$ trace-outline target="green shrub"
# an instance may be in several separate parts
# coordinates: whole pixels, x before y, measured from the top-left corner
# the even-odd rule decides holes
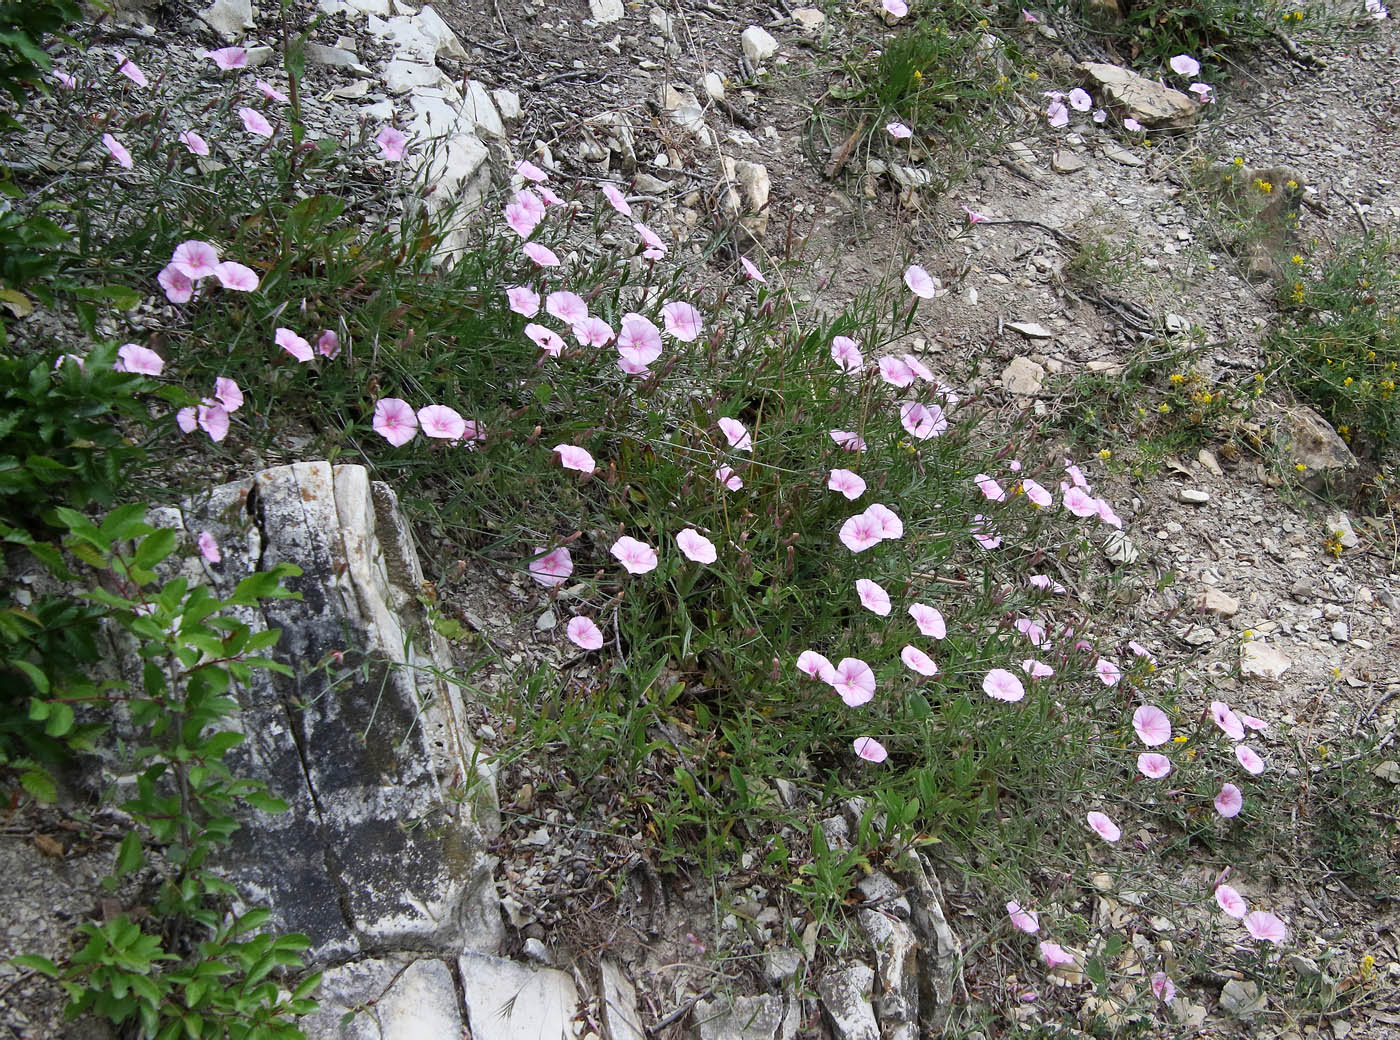
[[[0,6],[0,89],[7,93],[18,103],[24,103],[26,89],[41,86],[41,75],[51,69],[51,60],[43,48],[46,37],[57,33],[67,24],[76,20],[81,14],[80,4],[74,0],[5,0]],[[0,115],[0,123],[11,121],[9,117]]]

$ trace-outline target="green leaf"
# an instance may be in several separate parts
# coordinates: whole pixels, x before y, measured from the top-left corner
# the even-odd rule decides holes
[[[32,769],[24,772],[19,776],[21,784],[28,793],[38,801],[45,804],[50,804],[56,801],[57,795],[56,785],[52,778],[47,772],[40,769]]]
[[[35,665],[28,661],[11,659],[5,662],[11,667],[19,670],[28,676],[36,691],[41,694],[46,694],[50,692],[50,685],[47,675]]]
[[[52,702],[48,720],[45,727],[45,734],[54,737],[61,737],[67,734],[72,728],[75,720],[73,708],[69,704],[62,702]]]
[[[58,968],[51,960],[35,955],[22,954],[12,957],[11,961],[15,966],[37,972],[51,978],[58,978]],[[303,995],[299,987],[296,995]]]
[[[136,568],[150,570],[173,552],[177,542],[177,533],[171,529],[160,529],[142,539],[133,558],[133,563]]]
[[[120,844],[114,870],[119,876],[124,875],[142,866],[145,861],[145,855],[139,832],[133,829],[127,833]]]

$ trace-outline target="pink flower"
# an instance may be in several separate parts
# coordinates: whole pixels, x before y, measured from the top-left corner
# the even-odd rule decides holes
[[[195,130],[185,130],[178,135],[178,139],[193,155],[204,157],[210,156],[210,149],[208,143]]]
[[[1122,522],[1110,505],[1104,498],[1097,498],[1095,502],[1097,515],[1100,521],[1113,527],[1118,529],[1122,529]]]
[[[992,528],[990,519],[981,514],[977,514],[973,518],[969,529],[972,537],[981,548],[989,550],[999,547],[1002,543],[1002,538]]]
[[[239,386],[233,379],[225,377],[217,377],[215,383],[215,399],[230,413],[236,412],[244,403],[244,396]]]
[[[836,669],[824,655],[810,649],[802,652],[798,657],[796,664],[798,669],[814,679],[820,679],[830,684],[835,682]]]
[[[921,675],[928,677],[934,676],[938,671],[936,663],[923,651],[912,645],[905,645],[902,649],[900,655],[902,662],[911,670]]]
[[[905,0],[882,0],[882,10],[895,18],[901,18],[907,15],[908,11],[908,6]]]
[[[514,194],[513,201],[518,204],[537,221],[543,220],[546,214],[546,206],[542,199],[532,189],[524,188]]]
[[[1089,495],[1084,489],[1077,487],[1071,487],[1063,493],[1062,500],[1066,509],[1076,516],[1082,518],[1098,515],[1098,500]]]
[[[631,208],[622,192],[614,185],[610,183],[605,183],[600,186],[600,189],[612,207],[622,216],[630,218],[632,214]]]
[[[422,407],[417,413],[418,423],[424,435],[430,438],[448,440],[460,440],[466,432],[466,422],[460,414],[448,406],[437,404]]]
[[[723,486],[731,491],[737,491],[743,487],[743,482],[730,466],[725,465],[716,470],[714,475],[716,480]]]
[[[275,331],[275,343],[290,354],[300,363],[310,362],[314,356],[313,351],[308,341],[291,330],[283,327],[278,327]]]
[[[1050,665],[1033,658],[1022,660],[1022,666],[1023,670],[1030,678],[1035,679],[1054,676],[1054,670]]]
[[[881,536],[886,539],[896,539],[902,537],[904,530],[903,522],[892,510],[880,503],[875,503],[867,508],[866,515],[878,521],[881,526]]]
[[[197,409],[194,407],[183,407],[176,412],[176,422],[181,431],[188,434],[197,428]]]
[[[753,445],[751,436],[744,425],[737,420],[727,417],[721,417],[717,422],[730,447],[740,451],[753,451]]]
[[[846,469],[833,469],[830,473],[827,486],[831,490],[839,492],[849,500],[854,500],[864,493],[867,486],[865,481],[858,474]]]
[[[1242,921],[1252,938],[1259,941],[1267,941],[1278,944],[1284,941],[1286,937],[1286,927],[1278,917],[1267,911],[1260,911],[1256,910],[1246,915]]]
[[[1132,132],[1139,132],[1143,130],[1142,124],[1134,118],[1130,117],[1126,117],[1123,121],[1124,128]]]
[[[662,316],[667,334],[682,342],[693,342],[701,335],[703,328],[701,314],[693,305],[679,300],[662,306]]]
[[[515,172],[526,180],[537,183],[541,183],[547,180],[547,174],[535,164],[526,160],[519,160],[515,166]]]
[[[557,291],[549,294],[545,304],[547,313],[570,326],[577,324],[589,316],[586,302],[578,294],[568,291]]]
[[[1148,659],[1152,664],[1156,665],[1156,660],[1152,653],[1142,644],[1135,640],[1130,640],[1128,644],[1128,648],[1134,655]]]
[[[540,267],[555,267],[560,266],[560,260],[553,251],[539,243],[533,242],[528,242],[523,245],[523,250],[528,257]]]
[[[1040,23],[1041,19],[1036,15],[1026,9],[1020,9],[1025,22],[1033,24]]]
[[[1069,475],[1074,486],[1087,491],[1091,490],[1080,468],[1066,459],[1065,472]]]
[[[110,133],[105,133],[102,137],[102,142],[111,156],[125,169],[133,169],[133,160],[128,150]]]
[[[321,356],[332,360],[339,356],[341,346],[338,334],[334,330],[326,329],[319,336],[317,342],[317,351]]]
[[[1269,729],[1269,723],[1256,717],[1240,712],[1238,716],[1243,726],[1249,729],[1257,731],[1263,731]]]
[[[617,338],[616,347],[622,359],[644,368],[661,356],[662,344],[659,332],[652,322],[640,314],[630,312],[622,316],[620,331]]]
[[[657,554],[650,546],[629,536],[622,536],[611,547],[610,551],[630,574],[646,573],[654,569],[658,563]]]
[[[197,421],[200,428],[204,429],[214,443],[221,442],[225,437],[229,429],[230,422],[227,410],[216,402],[206,400],[197,408]]]
[[[1221,884],[1216,887],[1214,895],[1219,906],[1227,915],[1238,920],[1243,920],[1247,912],[1247,903],[1237,890],[1226,884]]]
[[[1086,819],[1091,828],[1104,840],[1111,843],[1116,842],[1121,838],[1121,830],[1107,815],[1097,811],[1087,813]]]
[[[856,341],[846,336],[835,336],[832,341],[830,351],[832,359],[843,372],[858,372],[863,364],[863,357]]]
[[[245,106],[239,108],[237,112],[247,132],[269,139],[274,133],[273,127],[262,114],[254,109]]]
[[[916,377],[912,369],[900,358],[892,356],[885,356],[880,358],[878,364],[881,377],[885,382],[899,388],[906,388],[914,382]]]
[[[902,122],[892,121],[886,125],[886,129],[890,136],[898,140],[904,140],[913,137],[913,130]]]
[[[1224,701],[1213,701],[1210,706],[1210,713],[1214,722],[1231,740],[1238,741],[1244,739],[1245,734],[1243,725],[1239,718]]]
[[[1015,627],[1020,634],[1024,635],[1033,646],[1051,648],[1052,644],[1048,639],[1046,630],[1044,626],[1028,618],[1018,618],[1015,622]]]
[[[62,87],[66,89],[76,89],[77,85],[77,81],[75,77],[60,70],[55,69],[52,73],[53,79]]]
[[[1011,925],[1018,930],[1030,934],[1036,933],[1039,929],[1037,912],[1023,909],[1017,901],[1009,901],[1006,906]]]
[[[393,446],[400,447],[414,438],[418,428],[417,416],[411,406],[401,399],[393,398],[383,398],[376,402],[371,427]]]
[[[510,310],[525,317],[533,317],[538,311],[540,303],[540,295],[527,286],[515,286],[507,288],[507,297]]]
[[[260,79],[255,81],[255,85],[263,94],[269,100],[286,103],[288,101],[288,97],[274,86],[265,80]]]
[[[560,206],[564,205],[564,200],[548,186],[540,185],[537,190],[544,204],[551,206]]]
[[[917,296],[924,299],[933,299],[939,287],[939,283],[920,265],[911,265],[904,273],[903,279],[907,287]]]
[[[984,473],[979,473],[973,479],[984,497],[993,502],[1003,502],[1006,498],[1006,494],[996,480]]]
[[[839,533],[839,540],[853,552],[860,552],[873,546],[883,539],[883,526],[879,520],[865,512],[851,517],[844,523]]]
[[[528,238],[533,232],[540,222],[540,215],[533,210],[523,205],[518,201],[512,201],[504,208],[504,217],[507,224],[510,228],[523,238]]]
[[[1060,100],[1053,100],[1047,108],[1046,115],[1052,128],[1063,128],[1069,124],[1069,111],[1066,105]]]
[[[1201,66],[1197,60],[1186,54],[1179,54],[1169,59],[1169,66],[1177,75],[1187,78],[1193,78],[1199,75]]]
[[[241,47],[226,47],[216,50],[203,52],[203,56],[212,60],[220,70],[229,70],[241,68],[247,66],[247,50]]]
[[[563,468],[588,474],[592,474],[596,467],[595,461],[592,455],[584,448],[566,444],[557,444],[553,450],[559,457]]]
[[[525,326],[524,333],[551,356],[558,357],[562,352],[566,344],[563,339],[550,329],[539,324],[531,322]]]
[[[928,382],[936,382],[932,371],[911,353],[906,353],[900,356],[904,362],[917,377],[922,380]]]
[[[175,267],[173,263],[163,268],[158,274],[157,279],[169,301],[175,304],[181,304],[189,302],[193,295],[194,287],[190,279]]]
[[[567,547],[559,547],[546,553],[544,549],[537,549],[537,556],[529,562],[528,569],[537,582],[548,587],[558,586],[568,579],[574,571],[571,555]]]
[[[967,216],[969,224],[979,224],[989,222],[990,218],[984,214],[969,208],[970,207],[962,206]]]
[[[213,274],[223,288],[233,291],[250,292],[257,290],[259,283],[258,277],[252,269],[243,264],[232,261],[221,261],[214,267]]]
[[[1220,815],[1227,818],[1232,818],[1238,815],[1243,805],[1243,799],[1241,791],[1233,784],[1225,783],[1214,799],[1215,808]]]
[[[874,581],[867,579],[858,579],[856,583],[857,594],[862,605],[879,616],[888,616],[891,610],[890,598],[884,589]]]
[[[209,531],[201,531],[198,535],[196,540],[199,551],[207,562],[217,564],[221,562],[221,551],[215,538]]]
[[[1057,595],[1064,595],[1068,592],[1064,585],[1043,574],[1037,574],[1028,576],[1027,582],[1037,589]]]
[[[1243,744],[1238,744],[1235,748],[1235,754],[1241,766],[1249,773],[1253,775],[1258,775],[1265,771],[1266,766],[1264,761],[1254,750]]]
[[[948,423],[939,405],[926,406],[916,402],[906,402],[901,405],[901,423],[906,431],[917,439],[922,440],[942,435],[948,429]]]
[[[854,751],[862,759],[874,763],[882,763],[888,758],[888,752],[883,745],[872,737],[865,736],[856,738],[853,742]]]
[[[867,445],[864,439],[855,432],[836,429],[830,429],[829,434],[838,447],[848,451],[864,451]]]
[[[403,159],[408,141],[407,136],[401,131],[391,126],[384,126],[377,134],[375,140],[378,145],[385,160],[398,162]]]
[[[766,284],[766,279],[756,265],[746,257],[740,256],[740,262],[746,274],[750,279],[761,283]]]
[[[847,706],[855,707],[865,704],[873,698],[876,687],[875,674],[863,660],[848,657],[842,659],[836,667],[831,684]]]
[[[650,229],[640,222],[634,222],[633,226],[641,238],[645,247],[643,256],[648,259],[658,259],[666,254],[667,248],[664,242]]]
[[[118,70],[121,74],[140,87],[148,87],[148,79],[140,68],[133,62],[129,60],[123,54],[119,53],[115,56],[120,63]]]
[[[1210,85],[1203,83],[1193,83],[1187,88],[1190,92],[1196,94],[1198,99],[1201,104],[1209,104],[1214,102],[1213,89]]]
[[[1100,108],[1096,108],[1091,112],[1091,117],[1096,124],[1101,124],[1105,122],[1107,117],[1107,113],[1105,109]]]
[[[189,278],[195,281],[214,274],[219,262],[217,250],[212,244],[199,240],[187,240],[175,248],[171,263],[174,267]]]
[[[939,610],[921,603],[914,603],[909,607],[908,612],[915,622],[919,630],[924,636],[940,640],[946,637],[946,626],[944,618]]]
[[[1020,679],[1008,670],[996,668],[989,671],[982,681],[982,688],[987,695],[995,699],[1008,702],[1020,701],[1025,695],[1024,687]]]
[[[1156,753],[1140,753],[1137,758],[1137,768],[1142,775],[1150,779],[1161,779],[1168,775],[1172,769],[1170,760],[1166,756]]]
[[[160,375],[164,366],[164,361],[156,352],[134,343],[121,345],[117,353],[117,359],[113,366],[113,370],[155,377]]]
[[[614,333],[611,327],[602,319],[596,316],[591,316],[574,325],[572,329],[573,334],[581,346],[604,347],[614,338]]]
[[[574,616],[568,623],[566,627],[566,635],[574,644],[587,651],[598,650],[603,646],[603,635],[597,626],[591,619],[580,616]]]
[[[1151,705],[1141,705],[1134,711],[1132,722],[1134,729],[1144,744],[1149,747],[1159,746],[1171,739],[1172,729],[1168,715],[1158,707]]]
[[[1048,941],[1043,941],[1038,945],[1041,955],[1045,962],[1051,967],[1072,965],[1076,963],[1076,958],[1056,943]]]
[[[1165,972],[1157,971],[1151,978],[1151,987],[1154,994],[1163,1002],[1170,1003],[1176,995],[1176,985]]]
[[[1068,95],[1068,100],[1070,105],[1075,111],[1084,112],[1089,110],[1092,106],[1092,100],[1089,94],[1081,88],[1073,88]]]
[[[715,547],[711,540],[690,528],[685,528],[676,537],[677,545],[681,551],[689,560],[702,564],[711,564],[716,561],[717,555]]]
[[[1095,672],[1102,683],[1107,686],[1115,686],[1121,679],[1122,675],[1121,670],[1117,664],[1108,658],[1099,658],[1095,665]]]
[[[1021,482],[1021,488],[1027,499],[1037,508],[1047,508],[1052,504],[1053,498],[1050,492],[1032,478],[1023,478]]]

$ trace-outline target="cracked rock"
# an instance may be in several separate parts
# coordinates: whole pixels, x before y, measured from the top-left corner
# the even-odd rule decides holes
[[[875,974],[870,967],[861,962],[847,966],[832,968],[818,981],[817,988],[825,1011],[839,1040],[882,1040],[872,1005],[870,996]]]

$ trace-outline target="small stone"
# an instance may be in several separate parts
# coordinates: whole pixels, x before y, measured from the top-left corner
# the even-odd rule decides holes
[[[1331,638],[1335,641],[1344,643],[1349,641],[1349,628],[1346,622],[1338,620],[1332,624],[1330,630]]]
[[[1216,477],[1223,477],[1224,473],[1220,466],[1217,458],[1215,454],[1209,450],[1203,448],[1198,452],[1197,459],[1200,465]]]
[[[752,63],[757,64],[776,54],[778,50],[778,43],[771,34],[761,27],[756,25],[751,25],[743,31],[741,38],[741,44],[744,55]]]
[[[255,27],[251,0],[216,0],[211,6],[200,12],[199,18],[226,42],[234,42],[242,38],[247,30]]]
[[[1240,605],[1239,600],[1213,587],[1206,587],[1199,595],[1196,602],[1197,609],[1203,612],[1215,614],[1224,617],[1232,617],[1239,611]]]
[[[1102,551],[1106,559],[1112,562],[1124,564],[1133,564],[1139,557],[1139,551],[1129,537],[1123,531],[1112,531],[1105,540]]]
[[[803,960],[801,953],[795,949],[783,947],[767,951],[764,957],[764,965],[765,977],[771,982],[783,982],[795,975],[801,967]]]
[[[1343,512],[1328,517],[1326,523],[1327,532],[1337,538],[1338,544],[1347,549],[1354,548],[1360,544],[1347,514]]]
[[[601,25],[613,23],[621,19],[626,12],[622,0],[589,0],[589,7],[592,20]]]
[[[1284,963],[1297,974],[1301,976],[1313,978],[1321,976],[1322,971],[1315,961],[1298,953],[1290,953],[1284,957]]]
[[[1278,649],[1261,640],[1253,640],[1242,645],[1240,651],[1240,662],[1241,670],[1244,675],[1277,681],[1292,664],[1291,660]]]
[[[519,95],[515,91],[506,89],[495,89],[491,91],[491,96],[502,120],[506,123],[517,123],[522,117],[523,113]]]
[[[1051,162],[1052,169],[1056,172],[1062,174],[1071,174],[1082,169],[1086,166],[1086,162],[1079,154],[1067,149],[1061,149],[1054,152]]]
[[[1111,143],[1107,143],[1103,145],[1103,154],[1111,160],[1125,166],[1138,167],[1145,165],[1145,159],[1137,152]]]
[[[1238,1018],[1247,1019],[1252,1017],[1267,1005],[1267,998],[1257,983],[1247,983],[1239,980],[1231,979],[1226,982],[1223,988],[1220,1001],[1221,1009]]]
[[[1010,393],[1022,396],[1034,396],[1041,391],[1045,370],[1041,365],[1025,357],[1014,357],[1001,374],[1002,385]]]
[[[1103,892],[1107,892],[1112,890],[1114,886],[1114,880],[1112,876],[1105,872],[1100,872],[1092,875],[1091,882],[1095,888]]]
[[[715,101],[723,100],[725,96],[725,88],[723,79],[717,72],[709,72],[703,78],[702,87],[708,97]]]
[[[1386,782],[1393,784],[1400,784],[1400,763],[1393,760],[1388,760],[1379,764],[1373,771],[1373,775]]]
[[[307,60],[313,63],[331,67],[348,69],[358,75],[368,76],[372,74],[368,68],[360,63],[357,56],[351,51],[336,47],[331,47],[308,41],[304,50]]]
[[[1006,325],[1010,329],[1032,339],[1049,339],[1053,338],[1054,333],[1042,325],[1032,322],[1011,322]]]
[[[1207,645],[1215,641],[1217,637],[1215,632],[1210,627],[1192,624],[1182,634],[1182,638],[1188,645],[1197,646]]]
[[[1108,103],[1103,107],[1119,107],[1149,129],[1182,128],[1194,123],[1201,113],[1201,104],[1188,95],[1127,69],[1107,63],[1088,62],[1077,65],[1077,70],[1095,84],[1102,99]],[[1129,165],[1143,165],[1140,156],[1137,161]]]
[[[527,958],[543,965],[548,965],[552,963],[552,957],[548,949],[541,940],[534,938],[527,938],[523,945],[523,952]]]
[[[825,22],[826,14],[815,8],[805,7],[792,10],[792,16],[805,31],[811,32],[820,27]]]
[[[1186,504],[1201,505],[1208,503],[1210,499],[1209,493],[1201,489],[1189,488],[1181,488],[1178,492],[1178,500]]]
[[[1313,580],[1305,575],[1295,580],[1290,587],[1290,595],[1299,602],[1306,602],[1316,596],[1316,589]]]

